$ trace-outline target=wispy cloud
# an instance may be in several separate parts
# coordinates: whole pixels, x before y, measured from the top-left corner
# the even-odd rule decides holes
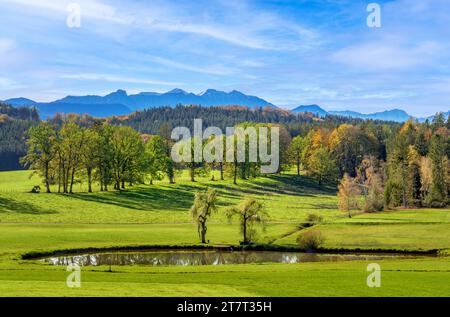
[[[8,53],[13,49],[15,45],[15,41],[11,39],[7,38],[0,38],[0,56],[2,56],[4,54]]]
[[[442,48],[439,43],[431,42],[418,43],[412,46],[402,45],[388,41],[376,41],[372,42],[353,45],[342,49],[332,55],[332,60],[340,62],[352,67],[363,70],[376,70],[381,71],[403,69],[412,69],[417,66],[426,65],[433,62],[436,54],[440,52]]]
[[[236,72],[236,71],[230,68],[224,67],[220,65],[205,65],[200,67],[185,63],[178,62],[173,60],[156,56],[151,56],[147,55],[144,59],[158,64],[177,69],[195,72],[204,74],[217,75],[230,75]]]
[[[5,90],[5,91],[9,90],[13,90],[22,88],[26,87],[24,85],[17,82],[16,81],[9,78],[4,77],[0,77],[0,84],[1,90]]]
[[[105,23],[113,23],[122,25],[126,27],[146,30],[170,32],[195,35],[221,41],[235,45],[254,49],[271,50],[294,50],[317,38],[315,31],[307,28],[296,23],[290,22],[266,11],[253,7],[239,5],[240,11],[225,12],[221,16],[227,18],[222,22],[210,17],[205,19],[201,12],[195,16],[187,16],[181,8],[166,2],[147,3],[143,5],[131,5],[132,12],[128,5],[115,6],[96,0],[79,0],[75,2],[81,6],[82,19],[98,21]],[[63,14],[67,14],[67,6],[74,1],[64,0],[60,1],[44,0],[37,1],[31,0],[3,0],[3,3],[26,8],[33,7],[55,12],[60,20]],[[43,12],[36,12],[37,15]],[[229,17],[233,17],[232,22]]]
[[[129,77],[119,76],[107,74],[87,73],[81,73],[77,74],[69,74],[61,75],[60,78],[65,79],[89,80],[92,81],[101,81],[123,83],[142,84],[157,85],[170,86],[179,85],[180,83],[173,82],[169,82],[157,80],[145,79]]]

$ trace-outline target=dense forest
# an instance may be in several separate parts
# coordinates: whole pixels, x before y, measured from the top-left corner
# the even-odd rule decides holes
[[[183,126],[192,129],[193,119],[202,118],[204,127],[214,126],[218,127],[224,131],[226,127],[232,127],[242,122],[263,123],[274,123],[284,125],[293,137],[299,134],[305,135],[313,126],[320,126],[328,128],[333,128],[343,123],[354,124],[362,124],[365,120],[347,117],[331,116],[320,118],[310,113],[295,113],[282,109],[267,107],[263,108],[251,109],[246,107],[238,106],[208,107],[194,106],[184,106],[180,105],[174,108],[169,107],[153,108],[136,112],[125,118],[113,118],[111,124],[123,124],[133,128],[141,133],[154,134],[158,134],[162,126],[167,126],[172,127]],[[377,125],[388,124],[382,121],[370,121]],[[394,126],[395,123],[388,123]]]
[[[0,171],[10,170],[14,170],[23,168],[19,162],[20,158],[24,156],[26,152],[25,138],[25,134],[28,129],[38,123],[39,117],[37,110],[34,108],[21,107],[17,108],[0,103]]]

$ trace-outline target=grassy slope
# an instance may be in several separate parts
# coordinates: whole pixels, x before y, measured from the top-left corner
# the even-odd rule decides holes
[[[378,290],[368,288],[365,284],[367,262],[343,263],[321,263],[293,265],[258,265],[182,268],[120,267],[121,274],[102,272],[104,268],[83,269],[83,287],[79,290],[68,289],[64,283],[67,273],[64,269],[18,260],[19,255],[25,252],[72,248],[162,244],[197,244],[196,227],[190,221],[188,210],[195,191],[212,185],[219,190],[221,210],[227,206],[236,203],[243,197],[253,196],[263,199],[272,218],[267,231],[261,234],[259,241],[285,245],[295,244],[296,234],[290,234],[309,212],[323,214],[327,223],[319,226],[326,238],[326,247],[422,249],[450,248],[450,210],[411,210],[358,215],[349,220],[336,209],[336,198],[333,192],[319,191],[306,177],[280,176],[261,178],[234,186],[228,182],[211,182],[204,179],[194,184],[182,178],[174,187],[162,182],[153,186],[139,186],[120,194],[114,192],[104,193],[65,195],[30,194],[26,193],[38,180],[28,180],[28,172],[0,172],[0,277],[0,295],[180,295],[225,295],[232,296],[255,295],[293,296],[308,295],[344,296],[361,295],[399,296],[408,295],[450,295],[447,285],[450,281],[449,258],[421,260],[381,261],[383,272],[383,287]],[[215,244],[234,244],[239,241],[238,226],[226,224],[222,216],[217,215],[209,228],[208,237]]]
[[[97,192],[90,194],[79,191],[84,189],[80,185],[75,186],[76,193],[72,195],[57,195],[37,194],[26,193],[35,185],[40,184],[37,176],[29,180],[29,171],[12,172],[0,173],[0,221],[6,222],[99,223],[147,223],[192,222],[188,211],[192,203],[195,191],[205,189],[208,185],[216,188],[219,192],[221,211],[224,207],[237,203],[244,197],[256,197],[264,202],[270,212],[273,221],[299,222],[304,220],[305,216],[311,212],[321,213],[326,219],[331,219],[338,215],[337,202],[334,192],[326,192],[314,188],[315,184],[305,177],[299,178],[288,176],[275,176],[248,181],[241,181],[238,185],[234,185],[227,181],[210,182],[207,178],[195,183],[190,182],[185,174],[175,185],[168,185],[166,181],[160,182],[154,185],[136,186],[122,193],[112,192]],[[223,213],[219,213],[214,220],[224,222]]]

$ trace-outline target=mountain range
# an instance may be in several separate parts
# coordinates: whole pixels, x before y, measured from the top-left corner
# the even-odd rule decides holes
[[[3,101],[14,106],[33,106],[37,107],[42,118],[48,118],[59,112],[64,113],[90,114],[95,117],[105,117],[126,115],[138,110],[166,106],[174,107],[179,104],[186,105],[200,105],[205,107],[234,105],[245,106],[252,108],[263,107],[272,107],[276,108],[276,106],[265,100],[255,96],[247,95],[241,92],[234,90],[230,92],[226,92],[213,89],[209,89],[199,94],[190,93],[178,88],[164,93],[148,92],[144,92],[129,95],[125,90],[118,90],[104,96],[95,95],[77,96],[68,96],[61,99],[46,103],[38,102],[25,98],[14,98]],[[336,115],[356,118],[385,120],[390,121],[403,122],[412,117],[403,110],[395,109],[369,114],[364,114],[353,111],[327,111],[317,105],[302,105],[290,110],[295,113],[301,113],[308,112],[313,113],[321,117],[328,115]],[[428,118],[415,118],[422,122]],[[448,117],[450,111],[445,113]]]
[[[385,111],[366,114],[348,110],[344,111],[327,111],[315,104],[313,105],[302,105],[295,108],[290,111],[297,113],[302,113],[309,112],[321,117],[325,117],[327,115],[332,115],[355,118],[366,119],[381,120],[385,121],[404,122],[411,118],[416,119],[420,122],[423,122],[428,119],[432,120],[434,116],[432,116],[425,118],[416,118],[410,115],[406,112],[404,110],[398,109],[387,110]],[[443,113],[446,118],[450,115],[450,111]]]
[[[174,89],[165,93],[147,92],[142,92],[138,94],[130,95],[122,89],[104,96],[93,95],[81,96],[69,96],[52,102],[44,103],[37,102],[26,98],[15,98],[6,100],[3,102],[16,106],[36,106],[39,110],[41,117],[46,118],[52,116],[58,112],[83,114],[87,113],[93,116],[102,117],[125,115],[137,110],[157,107],[168,106],[173,107],[179,104],[188,105],[199,105],[207,107],[213,106],[232,105],[244,105],[251,108],[260,107],[275,107],[274,105],[262,99],[255,96],[246,95],[238,91],[234,90],[229,93],[212,89],[209,89],[200,94],[189,93],[181,89]]]

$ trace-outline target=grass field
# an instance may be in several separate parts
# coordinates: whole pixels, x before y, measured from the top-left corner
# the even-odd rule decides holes
[[[223,215],[223,209],[247,197],[256,197],[263,201],[271,218],[266,230],[260,233],[258,242],[278,246],[294,246],[299,226],[311,212],[324,216],[324,223],[315,227],[325,235],[325,248],[405,250],[414,251],[421,250],[450,249],[450,209],[433,209],[399,210],[357,215],[350,219],[337,209],[337,199],[332,188],[319,189],[313,181],[304,176],[280,175],[259,178],[249,181],[242,181],[236,186],[227,181],[211,181],[201,178],[195,184],[188,181],[185,174],[173,186],[162,181],[152,185],[138,185],[121,193],[115,192],[86,194],[82,185],[77,185],[75,195],[28,193],[33,186],[41,182],[36,176],[30,179],[28,171],[0,172],[0,296],[189,296],[450,296],[450,257],[440,257],[378,261],[382,269],[382,287],[374,289],[366,286],[366,261],[326,263],[240,265],[189,267],[161,267],[137,266],[115,267],[111,274],[105,267],[87,267],[82,269],[82,288],[70,289],[65,284],[67,274],[64,267],[55,267],[35,261],[21,260],[21,254],[36,252],[97,247],[168,245],[198,245],[198,236],[189,214],[189,209],[196,191],[210,186],[219,189],[219,213],[214,216],[208,229],[208,238],[212,244],[237,245],[240,239],[238,223],[229,224]]]

